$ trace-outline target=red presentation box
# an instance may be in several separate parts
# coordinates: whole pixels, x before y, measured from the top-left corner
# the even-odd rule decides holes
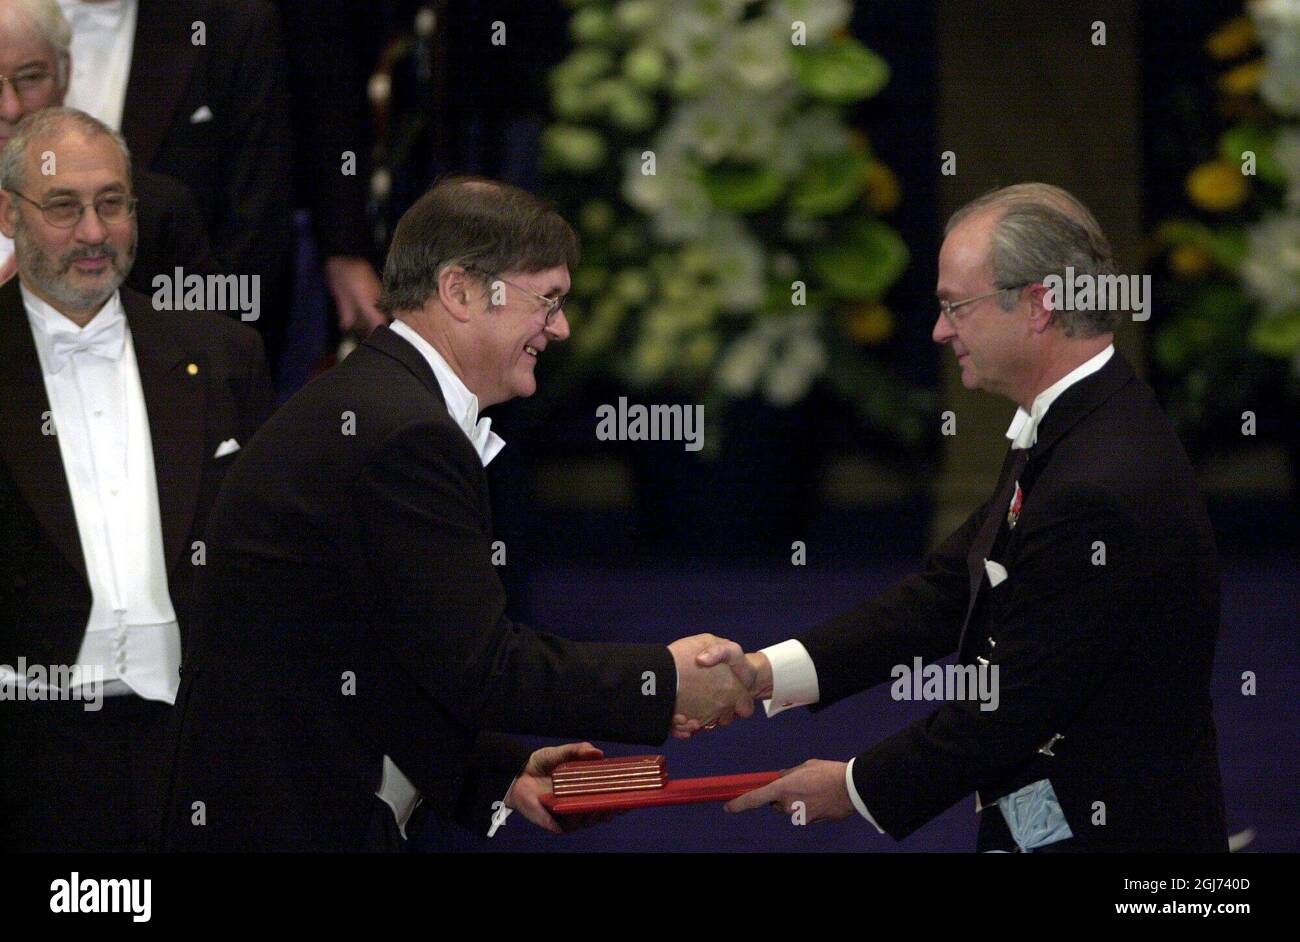
[[[553,813],[558,815],[631,810],[638,808],[727,801],[770,783],[781,776],[776,771],[676,780],[668,779],[664,756],[635,756],[610,759],[584,760],[561,764],[551,773],[555,793],[542,796],[542,803]]]

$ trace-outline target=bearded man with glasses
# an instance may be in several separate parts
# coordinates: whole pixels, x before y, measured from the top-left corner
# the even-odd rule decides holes
[[[0,0],[0,149],[11,138],[22,118],[47,108],[62,106],[68,94],[72,63],[70,53],[72,30],[55,0]],[[135,260],[126,283],[140,293],[153,293],[153,278],[161,273],[171,278],[178,266],[187,274],[212,275],[221,271],[210,246],[204,221],[187,187],[172,177],[139,167],[134,170],[133,189],[138,202],[136,224],[138,241]],[[0,234],[0,284],[12,277],[15,270],[13,247],[8,238]]]
[[[0,287],[0,694],[0,852],[137,851],[148,849],[156,829],[158,793],[164,769],[164,730],[179,684],[182,641],[193,628],[191,599],[194,574],[203,562],[204,528],[218,488],[238,449],[267,415],[273,398],[258,333],[214,312],[155,312],[148,298],[124,285],[136,256],[137,232],[129,154],[121,137],[91,116],[71,109],[45,108],[22,120],[0,155],[0,231],[13,242],[17,276]]]

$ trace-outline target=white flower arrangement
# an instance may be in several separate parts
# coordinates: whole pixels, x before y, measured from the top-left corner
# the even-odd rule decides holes
[[[1293,376],[1300,378],[1300,126],[1291,123],[1280,130],[1273,145],[1273,159],[1282,167],[1287,187],[1283,206],[1278,211],[1269,213],[1247,230],[1248,247],[1240,271],[1243,287],[1260,304],[1260,317],[1251,334],[1256,346],[1275,356],[1290,356]],[[1300,118],[1300,0],[1261,0],[1248,8],[1265,53],[1260,95],[1279,115],[1292,119]]]
[[[895,179],[844,120],[845,107],[875,94],[888,80],[888,66],[845,32],[853,10],[848,0],[569,0],[574,49],[548,76],[555,122],[543,134],[544,157],[562,207],[578,220],[585,250],[570,302],[577,360],[640,387],[670,387],[726,399],[761,394],[778,407],[797,403],[840,360],[829,347],[840,343],[860,349],[887,336],[891,325],[880,299],[906,266],[907,252],[894,230],[874,217],[897,201]],[[884,372],[865,354],[846,360],[879,390]],[[870,332],[847,330],[846,320],[870,304]],[[835,388],[851,392],[853,380],[840,377]]]

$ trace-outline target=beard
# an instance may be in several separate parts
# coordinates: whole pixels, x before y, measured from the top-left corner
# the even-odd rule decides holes
[[[36,244],[20,217],[17,223],[14,237],[15,255],[19,262],[19,272],[39,293],[58,305],[74,311],[96,311],[117,291],[128,275],[134,261],[137,241],[134,223],[130,240],[125,250],[120,251],[107,242],[94,246],[79,246],[54,259]],[[74,262],[80,259],[107,257],[110,269],[109,278],[101,284],[78,287],[68,277]]]

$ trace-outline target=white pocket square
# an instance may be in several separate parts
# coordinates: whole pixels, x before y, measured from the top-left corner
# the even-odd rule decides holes
[[[995,587],[1008,578],[1008,573],[1005,567],[994,561],[985,559],[984,562],[985,569],[991,586]]]
[[[192,114],[189,120],[191,124],[202,123],[213,119],[213,113],[207,105],[202,105]]]
[[[220,458],[237,451],[241,448],[239,444],[233,437],[224,441],[219,445],[213,457]]]

